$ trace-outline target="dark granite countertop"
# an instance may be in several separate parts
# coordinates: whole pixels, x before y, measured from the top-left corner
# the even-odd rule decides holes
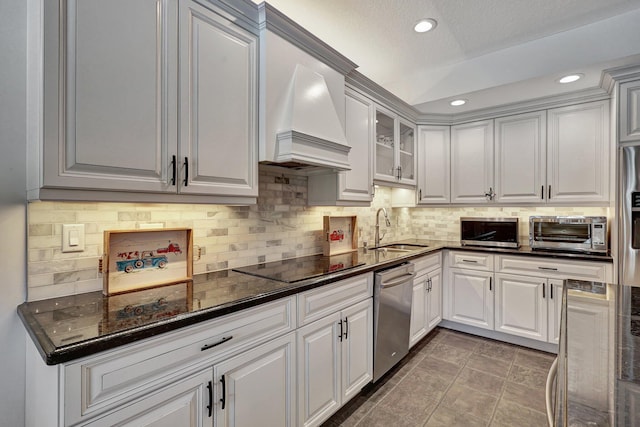
[[[220,272],[196,275],[191,282],[161,287],[108,297],[103,296],[101,292],[94,292],[33,302],[26,302],[17,307],[19,315],[46,363],[52,365],[62,363],[146,338],[228,314],[357,275],[393,266],[444,249],[452,249],[582,260],[612,262],[611,256],[533,251],[527,247],[512,249],[461,246],[459,242],[433,241],[412,239],[399,242],[428,246],[411,252],[385,252],[361,249],[352,253],[330,258],[330,263],[335,260],[346,268],[328,274],[290,283],[258,277],[229,270]],[[299,258],[277,262],[285,269],[302,268]]]

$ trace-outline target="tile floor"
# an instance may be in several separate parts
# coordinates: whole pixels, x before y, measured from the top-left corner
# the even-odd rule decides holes
[[[523,427],[546,426],[545,395],[546,377],[555,355],[441,328],[437,329],[414,347],[406,358],[375,385],[369,384],[363,391],[325,423],[322,427],[347,426],[373,427],[436,426],[462,426]]]

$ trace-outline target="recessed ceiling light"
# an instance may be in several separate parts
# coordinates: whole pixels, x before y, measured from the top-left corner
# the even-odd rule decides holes
[[[458,99],[450,102],[450,105],[455,106],[461,106],[465,104],[466,104],[467,100],[465,99]]]
[[[567,75],[562,77],[559,79],[558,80],[559,83],[571,83],[576,81],[583,77],[583,74],[570,74],[572,75]]]
[[[423,19],[419,21],[415,24],[414,29],[416,32],[421,33],[427,32],[433,29],[437,26],[437,21],[433,19],[429,18],[427,19]]]

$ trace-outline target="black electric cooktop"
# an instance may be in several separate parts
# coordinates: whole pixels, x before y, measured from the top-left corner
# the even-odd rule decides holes
[[[258,264],[250,266],[235,268],[233,271],[249,274],[255,276],[289,283],[293,283],[311,278],[320,276],[348,269],[365,264],[365,262],[359,262],[357,252],[330,256],[316,255],[292,259]]]

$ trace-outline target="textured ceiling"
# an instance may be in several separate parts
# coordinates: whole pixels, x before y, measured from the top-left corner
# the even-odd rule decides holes
[[[640,0],[303,0],[272,0],[268,2],[356,63],[360,72],[407,102],[425,112],[440,113],[462,112],[557,93],[598,86],[601,70],[637,61],[640,48]],[[587,78],[574,85],[559,85],[553,81],[564,72],[583,72]],[[438,27],[430,33],[416,34],[412,28],[416,21],[428,17],[438,20]],[[460,109],[452,110],[447,101],[458,96],[468,98],[470,102]]]

